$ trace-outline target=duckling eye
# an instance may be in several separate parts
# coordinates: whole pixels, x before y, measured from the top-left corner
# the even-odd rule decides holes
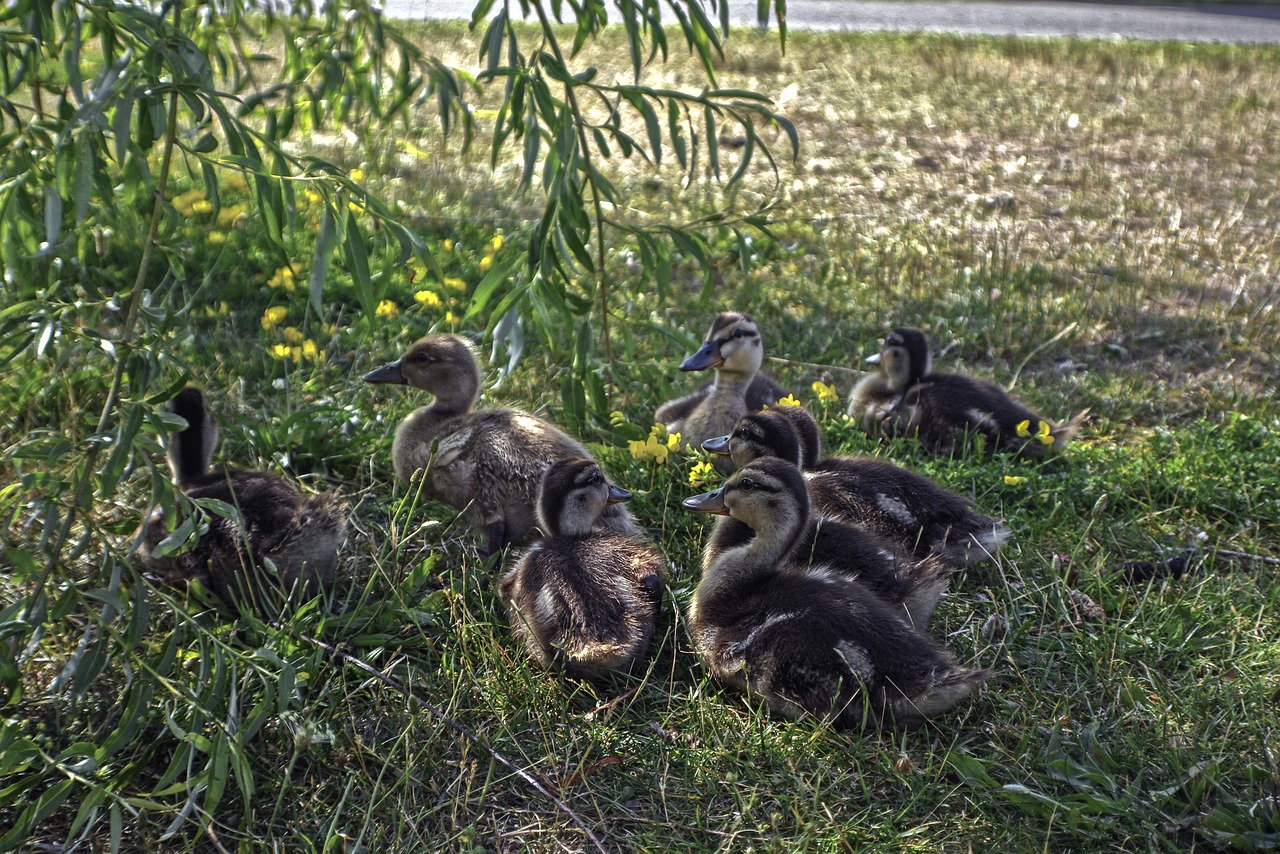
[[[414,355],[413,359],[415,362],[424,363],[434,361],[433,357],[429,353],[424,351],[425,352],[420,352]]]
[[[745,491],[751,491],[757,486],[752,478],[744,478],[738,484],[739,488]]]
[[[749,334],[747,330],[742,328],[737,328],[733,334],[733,338],[741,338]]]

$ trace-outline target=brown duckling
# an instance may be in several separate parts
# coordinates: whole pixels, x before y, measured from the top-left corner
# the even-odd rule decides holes
[[[379,384],[404,384],[433,394],[434,403],[414,410],[398,427],[391,451],[396,475],[407,484],[420,472],[425,472],[423,495],[460,510],[468,523],[484,535],[488,554],[523,540],[535,524],[538,489],[547,466],[556,459],[591,456],[583,445],[556,427],[528,413],[503,406],[472,411],[480,393],[480,370],[471,344],[454,334],[431,334],[414,343],[400,359],[365,374],[364,381]],[[607,507],[599,523],[609,530],[635,535],[636,529],[624,506]]]
[[[168,581],[201,580],[224,601],[259,604],[298,588],[309,597],[333,582],[337,552],[346,529],[342,505],[330,495],[302,495],[281,477],[260,471],[210,470],[218,439],[218,429],[200,390],[189,387],[180,392],[165,408],[184,419],[188,426],[168,439],[168,457],[175,485],[191,499],[216,499],[236,509],[237,519],[209,513],[208,528],[188,551],[172,555],[156,555],[157,547],[171,534],[161,509],[154,510],[145,522],[139,554],[144,566]]]
[[[911,723],[946,712],[971,695],[988,678],[988,671],[963,668],[949,652],[918,630],[856,580],[796,560],[796,544],[809,522],[810,506],[804,478],[798,466],[777,458],[760,458],[731,476],[722,489],[685,500],[686,509],[732,516],[755,530],[754,538],[719,555],[705,567],[688,609],[689,633],[696,649],[716,679],[763,698],[774,712],[790,719],[809,714],[844,728]]]
[[[730,435],[703,443],[706,450],[728,456],[739,469],[759,457],[777,457],[803,465],[815,512],[868,530],[920,559],[937,552],[952,567],[993,557],[1011,534],[1002,522],[978,511],[968,499],[946,489],[927,477],[886,460],[867,457],[833,456],[821,458],[820,434],[816,422],[806,410],[797,406],[782,406],[744,416]]]
[[[499,593],[507,607],[512,628],[538,662],[548,668],[560,668],[573,677],[596,678],[618,671],[628,671],[645,657],[652,638],[666,572],[665,562],[656,550],[631,536],[601,529],[598,522],[606,507],[630,500],[631,494],[609,483],[597,462],[588,458],[571,458],[554,461],[543,476],[538,503],[539,524],[546,537],[529,548],[500,580]]]
[[[726,434],[743,414],[774,404],[788,393],[770,379],[758,373],[764,358],[762,336],[752,316],[736,312],[724,312],[715,318],[700,349],[679,365],[682,371],[715,370],[715,377],[711,385],[678,399],[663,404],[655,413],[656,422],[666,425],[669,432],[680,432],[683,443],[696,448],[706,439]],[[716,463],[724,471],[728,471],[727,464]]]
[[[916,436],[933,454],[948,455],[964,444],[967,436],[985,436],[987,446],[1038,458],[1063,449],[1084,424],[1088,409],[1061,425],[1044,419],[996,385],[963,375],[933,372],[928,340],[923,332],[912,328],[896,328],[887,336],[882,352],[866,360],[879,364],[879,371],[864,378],[853,387],[848,412],[869,434]]]

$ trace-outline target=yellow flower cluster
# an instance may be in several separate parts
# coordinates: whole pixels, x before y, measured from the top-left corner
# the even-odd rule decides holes
[[[663,465],[668,459],[670,452],[677,450],[680,446],[681,436],[679,432],[668,434],[665,426],[658,424],[652,427],[649,436],[644,440],[634,440],[629,443],[629,450],[634,459],[645,461],[651,460]]]
[[[303,339],[299,345],[291,345],[287,343],[276,344],[269,348],[269,354],[278,359],[289,359],[300,364],[304,359],[315,360],[320,360],[320,352],[314,341],[310,339]]]
[[[298,286],[298,278],[301,272],[292,264],[288,264],[277,269],[270,279],[267,282],[267,286],[273,289],[281,288],[287,292],[292,293],[296,291]]]
[[[479,264],[480,273],[487,273],[492,267],[496,253],[501,249],[504,243],[504,235],[498,234],[485,244],[485,253]]]
[[[247,215],[249,207],[246,203],[241,203],[221,208],[216,218],[216,223],[219,228],[226,228],[233,227],[238,224],[241,219]]]
[[[269,331],[285,320],[288,314],[288,308],[281,306],[274,306],[265,310],[261,318],[261,325],[263,329]]]
[[[820,381],[816,381],[812,383],[812,390],[817,394],[817,398],[820,403],[835,402],[839,400],[839,396],[834,386]]]
[[[429,309],[439,309],[443,307],[443,301],[434,291],[428,290],[421,290],[414,293],[414,300],[418,303]]]
[[[213,211],[213,203],[208,200],[201,189],[192,189],[175,197],[170,201],[173,207],[181,216],[191,216],[195,214],[206,214]]]
[[[380,301],[375,310],[376,317],[387,319],[394,319],[398,313],[399,309],[396,303],[388,299]]]
[[[773,406],[793,406],[797,407],[801,406],[800,401],[791,394],[788,394],[787,396],[778,400]],[[766,406],[765,409],[770,408]]]
[[[716,475],[716,471],[713,465],[707,461],[702,461],[695,464],[689,472],[688,482],[691,487],[697,488],[701,488],[709,484]]]
[[[1011,486],[1016,486],[1026,481],[1026,477],[1020,476],[1006,475],[1003,479],[1005,484]]]
[[[1052,425],[1048,422],[1038,419],[1036,433],[1032,434],[1029,420],[1024,420],[1016,425],[1016,434],[1022,438],[1033,438],[1038,441],[1043,445],[1048,446],[1054,444],[1055,438],[1051,435]]]

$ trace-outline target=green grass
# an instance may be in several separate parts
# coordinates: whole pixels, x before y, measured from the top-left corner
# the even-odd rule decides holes
[[[790,34],[785,57],[770,36],[734,33],[720,83],[781,95],[805,146],[786,174],[774,240],[756,236],[746,258],[731,234],[718,235],[715,293],[703,303],[700,272],[682,260],[662,301],[613,248],[614,333],[633,340],[607,369],[613,405],[643,432],[657,403],[689,385],[674,367],[720,308],[750,310],[763,324],[773,374],[812,405],[811,382],[824,377],[846,395],[861,360],[893,324],[928,325],[939,366],[995,378],[1055,419],[1091,406],[1096,420],[1062,457],[1034,465],[1005,458],[932,460],[908,443],[879,444],[854,431],[837,404],[817,409],[831,451],[885,455],[926,472],[1008,522],[1016,537],[997,563],[965,573],[935,619],[934,631],[963,661],[994,670],[991,689],[956,712],[913,732],[851,734],[773,719],[708,679],[691,653],[680,614],[696,579],[705,521],[679,509],[690,462],[638,463],[602,421],[588,438],[675,569],[648,671],[606,691],[535,670],[513,643],[474,538],[446,507],[424,505],[393,480],[388,452],[395,424],[420,401],[410,392],[363,385],[359,377],[465,306],[466,295],[443,287],[439,309],[413,302],[424,280],[387,265],[377,275],[396,318],[364,318],[339,282],[321,324],[294,296],[266,286],[281,260],[255,243],[251,220],[214,247],[193,238],[186,277],[161,294],[174,306],[199,305],[169,322],[159,370],[170,385],[189,378],[208,390],[224,428],[222,460],[283,470],[316,490],[339,489],[352,519],[332,600],[275,621],[229,620],[191,593],[150,588],[120,561],[151,492],[142,460],[82,530],[83,548],[54,569],[42,631],[20,657],[21,692],[9,696],[0,734],[0,834],[32,803],[47,805],[27,845],[62,843],[90,795],[103,798],[85,847],[322,850],[581,850],[589,846],[570,816],[419,702],[425,701],[524,768],[588,824],[609,850],[1184,851],[1280,847],[1280,579],[1280,414],[1275,403],[1280,212],[1280,51],[1273,49],[919,36]],[[50,536],[41,498],[64,490],[99,411],[108,381],[94,352],[67,331],[39,356],[27,349],[0,371],[5,556],[0,602],[24,602]],[[489,240],[536,217],[536,196],[519,196],[482,147],[464,156],[424,116],[422,124],[364,144],[315,142],[317,151],[368,172],[371,184],[413,214],[450,275],[474,289]],[[485,399],[557,415],[565,344],[532,338],[522,361]],[[684,189],[666,162],[655,177],[639,163],[615,163],[631,218],[697,216],[716,193]],[[1119,580],[1125,562],[1164,559],[1195,547],[1192,574],[1130,587]],[[416,29],[428,51],[465,66],[476,51],[460,26],[435,23]],[[268,354],[290,324],[314,341],[324,357],[295,364]],[[64,322],[104,330],[119,319],[95,301],[65,309]],[[138,235],[123,234],[91,288],[127,266]],[[676,56],[654,83],[696,86],[697,67]],[[92,628],[107,606],[127,614],[110,637]],[[287,307],[288,320],[265,332],[260,318],[270,305]],[[588,48],[581,62],[611,67],[610,45]],[[742,196],[768,191],[763,175]]]

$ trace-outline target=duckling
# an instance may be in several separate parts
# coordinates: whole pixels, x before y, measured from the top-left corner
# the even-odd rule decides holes
[[[824,567],[832,573],[857,580],[872,593],[904,615],[911,625],[922,628],[927,626],[938,604],[947,591],[952,570],[939,556],[931,554],[916,558],[904,553],[892,543],[870,531],[834,518],[815,515],[810,518],[791,555],[792,559],[806,566]],[[755,532],[745,523],[729,515],[718,518],[704,551],[704,570],[725,552],[750,542]]]
[[[554,461],[543,476],[537,505],[539,524],[546,537],[529,548],[500,580],[499,593],[508,610],[512,629],[543,667],[562,667],[572,677],[597,678],[615,671],[627,671],[644,658],[650,646],[666,573],[665,562],[657,551],[629,535],[599,529],[598,521],[605,508],[629,500],[632,494],[609,483],[597,462],[588,458],[571,458]]]
[[[821,458],[820,434],[816,422],[806,410],[797,406],[783,406],[747,415],[737,423],[733,434],[703,443],[706,450],[729,457],[738,469],[761,457],[776,457],[802,464],[815,512],[867,529],[920,560],[935,553],[952,568],[994,557],[1011,535],[1005,524],[977,510],[968,499],[948,490],[927,477],[886,460],[868,457],[832,456]]]
[[[789,394],[770,379],[758,373],[763,361],[763,344],[759,328],[751,316],[736,312],[725,312],[716,317],[707,334],[703,346],[680,365],[681,371],[715,370],[715,377],[711,385],[678,399],[663,404],[655,413],[655,420],[666,425],[669,432],[680,432],[684,443],[697,448],[704,440],[725,434],[743,414],[774,403]],[[717,461],[717,467],[726,473],[731,470],[728,465]]]
[[[265,472],[237,470],[211,471],[211,461],[218,442],[218,429],[201,391],[188,386],[166,405],[166,410],[185,419],[188,426],[169,438],[167,452],[175,485],[191,499],[217,499],[237,509],[238,519],[209,514],[207,530],[190,550],[176,555],[155,556],[156,547],[171,533],[159,508],[144,521],[139,554],[144,566],[169,581],[200,579],[224,601],[263,603],[268,590],[277,594],[299,588],[309,597],[331,584],[335,573],[337,552],[346,529],[342,505],[331,496],[302,495],[282,478]]]
[[[895,328],[886,339],[883,352],[866,360],[880,365],[880,370],[860,380],[852,391],[848,412],[869,433],[915,436],[935,454],[946,455],[953,452],[968,434],[985,436],[990,446],[1037,458],[1063,449],[1086,421],[1087,409],[1064,424],[1056,425],[1038,415],[994,384],[958,374],[933,373],[928,341],[923,332],[912,328]]]
[[[462,511],[465,520],[484,535],[488,555],[523,540],[535,525],[537,494],[542,477],[550,461],[570,457],[590,457],[586,448],[561,430],[533,415],[511,408],[498,407],[472,411],[480,392],[480,370],[471,344],[454,334],[431,334],[414,343],[400,359],[365,374],[364,381],[376,384],[401,384],[432,393],[435,402],[415,410],[400,423],[395,435],[392,452],[395,474],[407,484],[422,471],[424,495]],[[600,525],[612,531],[635,535],[636,528],[624,506],[609,506],[600,517]]]
[[[804,478],[796,464],[776,458],[759,458],[730,477],[722,489],[684,500],[686,509],[732,516],[755,530],[752,540],[723,552],[706,566],[688,608],[689,633],[696,649],[715,678],[762,698],[774,713],[794,719],[808,714],[845,728],[912,723],[950,710],[984,684],[990,673],[960,666],[949,652],[915,628],[856,580],[796,560],[795,548],[809,521],[810,505]]]

